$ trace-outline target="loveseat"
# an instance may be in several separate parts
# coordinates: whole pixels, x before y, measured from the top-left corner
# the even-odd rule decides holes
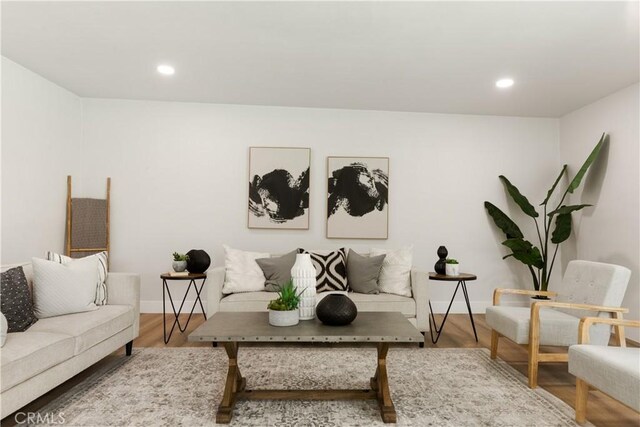
[[[394,311],[401,312],[423,334],[429,331],[428,310],[428,285],[429,281],[427,272],[412,269],[410,276],[412,295],[409,297],[386,293],[372,294],[366,294],[351,292],[347,294],[356,305],[358,311]],[[207,300],[207,317],[212,316],[215,312],[252,311],[267,311],[268,302],[275,298],[275,293],[266,291],[233,293],[227,295],[222,292],[225,279],[225,267],[217,267],[209,270],[208,269],[206,290]],[[317,302],[325,297],[328,292],[316,293]],[[272,253],[271,257],[280,256]]]
[[[120,273],[108,273],[106,284],[108,301],[96,310],[40,319],[25,331],[7,334],[6,342],[0,350],[0,375],[2,380],[0,385],[1,417],[5,417],[72,377],[121,347],[126,345],[126,353],[131,355],[132,341],[139,335],[139,325],[140,277],[136,274]],[[2,272],[13,267],[22,266],[30,288],[33,275],[31,264],[26,263],[2,267]]]

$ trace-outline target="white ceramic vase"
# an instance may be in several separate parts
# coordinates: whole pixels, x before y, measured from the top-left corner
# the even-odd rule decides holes
[[[458,276],[459,274],[459,264],[446,264],[445,271],[447,276]]]
[[[300,320],[310,320],[315,318],[316,292],[316,271],[309,254],[297,254],[295,263],[291,270],[293,284],[296,288],[298,293],[302,291],[300,299],[299,309],[300,315]]]
[[[269,323],[274,326],[291,326],[295,325],[299,323],[299,310],[298,309],[294,310],[284,311],[273,310],[269,310]]]

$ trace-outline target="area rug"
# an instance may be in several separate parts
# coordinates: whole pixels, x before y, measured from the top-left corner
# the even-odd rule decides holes
[[[387,361],[391,393],[397,412],[397,426],[575,426],[573,409],[543,389],[530,390],[526,384],[526,378],[503,361],[490,359],[486,349],[429,349],[391,348]],[[64,413],[65,425],[78,426],[211,426],[215,424],[215,411],[221,398],[228,360],[222,348],[146,348],[135,351],[133,356],[119,358],[43,408],[40,413]],[[239,364],[249,388],[365,388],[375,370],[376,354],[373,348],[346,348],[240,347]],[[377,404],[373,401],[239,401],[236,406],[231,426],[382,426]]]

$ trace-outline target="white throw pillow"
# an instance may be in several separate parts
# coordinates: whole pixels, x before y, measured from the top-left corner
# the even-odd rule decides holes
[[[46,260],[57,262],[61,264],[67,264],[71,262],[87,262],[84,260],[89,260],[89,262],[93,262],[94,257],[97,261],[98,275],[98,281],[96,285],[95,305],[103,305],[107,304],[107,289],[106,282],[108,271],[107,272],[108,260],[108,253],[105,251],[85,257],[76,259],[49,251],[46,254]]]
[[[0,347],[3,347],[5,343],[7,335],[8,329],[8,323],[4,314],[0,313]]]
[[[386,255],[382,265],[378,281],[380,292],[410,297],[412,296],[410,276],[412,264],[412,256],[413,246],[410,246],[396,250],[380,249],[373,248],[370,253],[370,256]]]
[[[255,260],[259,258],[265,258],[270,257],[270,253],[249,252],[231,248],[226,245],[223,245],[225,253],[225,280],[222,291],[225,294],[244,292],[264,291],[265,287],[265,283],[266,279],[262,270]]]
[[[96,294],[96,283],[98,279],[98,273],[97,258],[88,257],[82,262],[75,262],[64,264],[36,258],[32,258],[33,272],[34,276],[33,283],[34,311],[37,318],[44,318],[79,312],[89,311],[98,309],[94,302]]]

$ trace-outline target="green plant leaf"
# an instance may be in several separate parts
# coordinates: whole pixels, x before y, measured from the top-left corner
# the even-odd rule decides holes
[[[519,228],[516,223],[511,220],[507,215],[494,205],[488,201],[484,201],[484,205],[487,211],[494,221],[497,227],[501,229],[505,234],[508,239],[515,238],[523,238],[524,236],[522,232]]]
[[[556,224],[551,239],[552,243],[557,244],[562,243],[570,237],[572,229],[572,218],[570,213],[564,213],[557,215],[555,223]]]
[[[501,243],[511,249],[515,258],[525,264],[540,269],[544,267],[544,262],[539,249],[530,242],[521,238],[506,239],[505,241]]]
[[[533,205],[532,205],[525,196],[521,194],[517,187],[516,187],[503,175],[498,176],[505,186],[508,192],[512,198],[525,214],[531,217],[535,218],[539,216]]]
[[[571,182],[567,190],[570,193],[572,193],[579,187],[584,176],[593,162],[595,161],[599,154],[603,145],[609,141],[609,136],[605,133],[603,133],[600,140],[596,145],[590,154],[587,158],[584,163]]]
[[[548,212],[548,216],[569,214],[575,211],[579,211],[585,207],[593,206],[589,204],[581,204],[579,205],[564,205],[556,210],[549,213]]]
[[[551,196],[565,172],[567,168],[567,164],[565,164],[562,169],[551,188],[548,191],[547,195],[545,199],[539,206],[543,206],[547,204]]]

